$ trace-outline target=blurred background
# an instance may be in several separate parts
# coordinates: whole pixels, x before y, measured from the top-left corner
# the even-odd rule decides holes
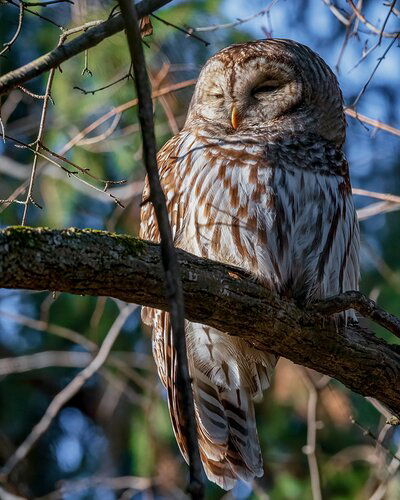
[[[88,364],[112,327],[121,331],[107,361],[53,417],[47,430],[0,487],[0,498],[85,499],[184,498],[188,471],[178,451],[169,420],[164,389],[158,380],[152,358],[149,331],[141,325],[139,307],[128,308],[114,299],[0,290],[0,467],[30,433],[56,395]],[[400,81],[399,40],[392,34],[399,30],[399,8],[394,1],[381,1],[277,0],[270,2],[255,0],[174,1],[155,15],[197,35],[190,37],[152,16],[153,33],[143,39],[155,98],[156,135],[159,147],[182,127],[196,76],[209,55],[232,43],[273,36],[298,40],[316,50],[337,73],[348,109],[348,131],[346,149],[362,231],[362,291],[392,313],[400,315]],[[73,164],[41,148],[31,202],[27,207],[26,223],[33,226],[93,228],[137,235],[139,223],[139,205],[144,175],[134,87],[125,35],[120,33],[64,63],[54,74],[41,143]],[[320,488],[324,499],[400,499],[400,459],[400,428],[386,424],[385,411],[333,380],[280,359],[272,388],[257,407],[258,428],[265,462],[265,476],[252,485],[240,483],[230,494],[207,482],[207,499],[309,499]],[[43,75],[1,97],[1,117],[7,139],[0,142],[0,228],[22,222],[34,154],[32,143],[37,140],[48,76]],[[20,34],[0,58],[1,75],[55,48],[62,28],[68,29],[107,18],[116,3],[106,0],[61,1],[47,6],[33,5],[24,10]],[[17,32],[20,1],[0,1],[0,53]],[[317,477],[310,475],[309,461],[314,437],[317,444],[311,458],[318,467]],[[375,331],[393,343],[397,340],[382,330]],[[78,168],[91,170],[72,175]],[[15,497],[6,497],[5,489]]]

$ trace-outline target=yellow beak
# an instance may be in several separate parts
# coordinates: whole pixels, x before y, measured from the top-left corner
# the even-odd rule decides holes
[[[231,111],[231,121],[232,127],[236,130],[239,124],[239,118],[238,111],[235,105],[233,105]]]

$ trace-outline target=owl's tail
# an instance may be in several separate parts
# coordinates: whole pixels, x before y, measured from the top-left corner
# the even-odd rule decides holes
[[[218,345],[214,344],[212,365],[204,364],[198,359],[194,363],[193,351],[189,343],[189,361],[192,383],[200,454],[207,477],[226,490],[233,488],[238,478],[247,481],[263,475],[263,462],[257,433],[254,406],[254,400],[261,399],[262,393],[270,384],[270,378],[276,359],[257,350],[256,359],[251,355],[254,350],[249,345],[236,347],[246,347],[240,350],[231,347],[222,359],[219,355],[223,353],[218,349]],[[168,391],[171,417],[176,437],[182,453],[187,461],[187,452],[181,426],[182,420],[179,416],[184,409],[180,407],[176,392]]]

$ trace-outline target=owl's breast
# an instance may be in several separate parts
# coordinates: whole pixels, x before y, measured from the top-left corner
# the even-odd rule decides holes
[[[285,294],[301,298],[337,293],[339,284],[343,279],[340,269],[344,266],[355,218],[355,211],[343,176],[293,161],[288,157],[285,162],[269,161],[264,152],[253,145],[246,147],[238,143],[233,149],[231,144],[224,148],[213,146],[206,148],[192,148],[190,164],[181,176],[180,197],[182,220],[176,239],[177,246],[197,255],[244,268],[260,277],[270,286]]]

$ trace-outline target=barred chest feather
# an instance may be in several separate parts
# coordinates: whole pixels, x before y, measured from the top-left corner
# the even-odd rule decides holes
[[[351,196],[346,163],[342,153],[325,141],[310,138],[303,142],[288,139],[261,144],[245,138],[230,142],[198,137],[187,133],[182,138],[174,169],[179,181],[166,194],[172,210],[180,220],[175,238],[177,246],[197,255],[238,266],[249,270],[279,292],[303,300],[331,295],[357,286],[358,274],[357,248],[358,244],[358,226]]]

